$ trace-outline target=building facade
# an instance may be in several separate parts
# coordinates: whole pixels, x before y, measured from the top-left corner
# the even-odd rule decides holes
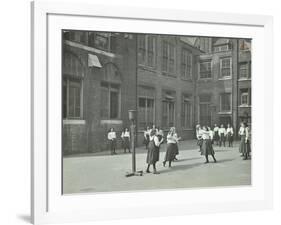
[[[136,84],[136,37],[130,34],[93,32],[63,31],[63,62],[62,81],[63,91],[62,95],[63,109],[63,150],[64,154],[68,154],[84,152],[95,152],[107,149],[107,132],[112,126],[120,137],[123,127],[129,126],[128,113],[128,109],[135,109],[136,105],[136,96],[135,89],[131,87]]]
[[[107,149],[107,131],[112,127],[117,131],[117,146],[121,147],[121,133],[124,128],[129,127],[128,110],[137,109],[137,146],[143,145],[143,133],[147,126],[155,125],[167,132],[171,126],[175,126],[179,135],[183,140],[195,138],[195,124],[212,126],[216,124],[232,124],[236,130],[241,121],[251,122],[251,61],[250,40],[219,38],[188,37],[169,35],[136,34],[75,31],[63,31],[62,78],[62,101],[63,153],[67,154],[103,151]]]

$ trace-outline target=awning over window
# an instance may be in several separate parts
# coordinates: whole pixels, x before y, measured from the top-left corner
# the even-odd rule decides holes
[[[102,67],[99,60],[97,56],[92,54],[88,54],[88,66],[91,67],[96,67],[100,68]]]

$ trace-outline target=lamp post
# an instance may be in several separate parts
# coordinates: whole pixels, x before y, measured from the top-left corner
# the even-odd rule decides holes
[[[141,176],[143,175],[143,171],[136,171],[136,156],[135,145],[136,127],[135,123],[136,121],[136,110],[128,110],[129,116],[129,120],[131,121],[130,130],[131,135],[130,141],[131,139],[132,158],[132,172],[128,173],[126,173],[126,177],[135,176]]]

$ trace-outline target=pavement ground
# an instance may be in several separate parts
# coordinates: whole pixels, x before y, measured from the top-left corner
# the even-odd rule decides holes
[[[132,157],[130,153],[123,154],[123,150],[119,150],[117,155],[110,155],[109,152],[92,154],[83,154],[64,157],[63,162],[63,194],[80,193],[109,192],[118,192],[143,190],[166,189],[211,187],[251,185],[251,160],[242,160],[238,150],[238,142],[234,143],[234,147],[221,147],[214,145],[215,155],[218,162],[214,164],[211,156],[209,156],[210,164],[204,164],[206,158],[200,155],[196,141],[180,141],[178,160],[172,163],[172,167],[163,167],[162,162],[164,158],[165,154],[166,145],[161,146],[160,156],[160,160],[157,164],[157,169],[161,174],[145,174],[146,166],[146,149],[142,147],[136,149],[136,169],[144,171],[143,176],[124,177],[127,172],[131,172],[132,164]]]

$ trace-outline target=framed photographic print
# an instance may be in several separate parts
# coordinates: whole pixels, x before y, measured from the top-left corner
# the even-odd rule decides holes
[[[273,115],[272,32],[272,18],[267,16],[228,14],[142,8],[113,7],[98,5],[36,1],[32,3],[33,46],[32,51],[32,197],[32,219],[34,224],[62,222],[177,215],[196,213],[264,209],[272,207],[272,156],[273,142],[269,130],[273,129]]]

